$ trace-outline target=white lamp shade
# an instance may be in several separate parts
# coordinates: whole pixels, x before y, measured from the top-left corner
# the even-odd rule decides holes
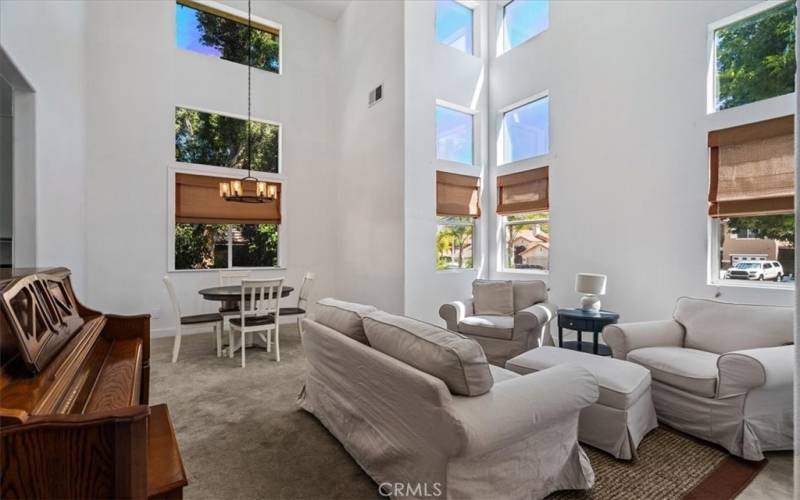
[[[582,273],[578,273],[576,276],[575,290],[580,293],[598,295],[604,295],[606,291],[607,276],[602,274]]]

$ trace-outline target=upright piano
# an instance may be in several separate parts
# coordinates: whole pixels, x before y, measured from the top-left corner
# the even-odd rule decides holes
[[[75,297],[68,268],[48,269],[0,269],[0,498],[110,499],[115,498],[180,498],[187,482],[175,434],[166,405],[148,406],[150,342],[149,315],[123,316],[102,313],[85,307]]]

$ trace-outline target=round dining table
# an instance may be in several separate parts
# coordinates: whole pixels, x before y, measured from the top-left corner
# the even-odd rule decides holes
[[[199,294],[206,300],[222,302],[222,310],[238,310],[242,291],[240,285],[229,285],[227,286],[220,286],[207,288],[199,290]],[[283,286],[281,297],[287,297],[293,292],[294,288],[290,286]]]

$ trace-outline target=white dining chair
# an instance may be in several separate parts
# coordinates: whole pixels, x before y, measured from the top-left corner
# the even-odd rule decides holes
[[[172,356],[172,363],[177,362],[184,328],[212,325],[212,332],[215,338],[216,345],[217,357],[221,357],[221,347],[222,317],[220,313],[212,313],[184,316],[181,315],[180,305],[172,282],[168,276],[164,276],[163,281],[167,289],[172,305],[175,316],[175,333]]]
[[[229,343],[231,347],[229,351],[231,359],[233,357],[234,345],[233,331],[235,330],[241,333],[240,345],[241,351],[241,366],[245,368],[245,354],[248,334],[258,333],[261,339],[265,342],[267,351],[271,352],[272,340],[272,333],[274,329],[275,361],[280,363],[279,331],[280,309],[280,300],[283,290],[284,277],[275,279],[269,279],[241,280],[240,316],[230,318]]]
[[[242,280],[250,277],[252,273],[248,270],[220,270],[218,273],[219,281],[219,285],[221,286],[240,285]]]
[[[295,317],[297,322],[297,329],[300,333],[301,325],[301,321],[305,316],[307,312],[311,290],[315,277],[315,273],[311,272],[307,272],[304,277],[302,284],[298,293],[297,306],[295,307],[286,307],[280,309],[280,316],[284,318],[289,317]]]

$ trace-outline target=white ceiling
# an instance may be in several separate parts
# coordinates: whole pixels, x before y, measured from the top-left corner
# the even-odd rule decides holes
[[[308,12],[333,21],[336,21],[341,14],[344,11],[351,0],[284,0],[285,3]]]

